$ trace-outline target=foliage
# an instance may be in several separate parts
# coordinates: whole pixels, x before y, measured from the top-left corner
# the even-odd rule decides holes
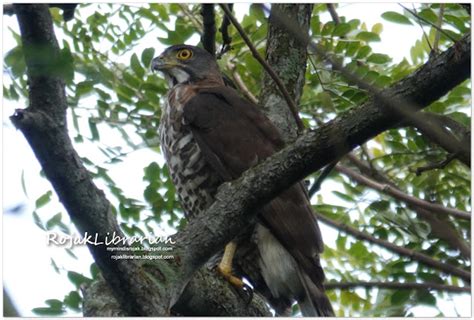
[[[164,80],[158,75],[149,71],[151,60],[163,47],[192,40],[196,43],[202,30],[199,4],[150,4],[141,5],[79,4],[72,21],[65,23],[57,7],[51,10],[62,50],[69,108],[70,133],[79,149],[100,151],[88,153],[82,159],[96,180],[106,189],[122,228],[127,235],[141,235],[153,232],[163,223],[177,229],[185,222],[167,169],[160,157],[157,132],[160,116],[160,107],[167,89]],[[311,37],[366,82],[379,88],[385,88],[411,73],[429,57],[437,32],[432,25],[437,23],[440,12],[440,4],[421,4],[416,8],[423,21],[408,13],[385,12],[378,23],[370,27],[360,19],[348,20],[341,15],[339,24],[322,17],[327,10],[326,5],[316,4],[311,22]],[[430,224],[421,218],[405,203],[356,183],[344,175],[333,172],[325,182],[339,200],[336,204],[328,200],[327,192],[319,194],[312,199],[318,213],[356,228],[373,236],[430,256],[469,271],[470,263],[432,232]],[[448,153],[412,127],[402,127],[384,132],[355,152],[357,156],[378,170],[404,192],[421,199],[470,212],[470,171],[458,161],[453,161],[445,167],[417,175],[414,169],[445,159]],[[460,284],[461,280],[356,239],[340,230],[334,243],[326,241],[327,248],[323,256],[328,281],[346,282],[363,280]],[[368,100],[368,94],[343,77],[310,51],[304,92],[300,102],[302,116],[307,127],[315,127]],[[411,314],[411,308],[421,304],[437,308],[439,301],[447,299],[450,295],[433,291],[360,289],[328,291],[338,316],[406,316]],[[372,44],[379,41],[385,24],[395,23],[424,28],[427,35],[414,44],[411,51],[411,62],[406,59],[396,63],[389,55],[374,52]],[[108,171],[133,152],[144,148],[156,153],[157,161],[149,163],[143,170],[143,195],[137,199],[125,193]],[[223,56],[219,63],[223,71],[230,76],[233,67],[252,93],[258,95],[262,70],[234,29],[229,28],[233,50]],[[452,119],[470,129],[470,82],[466,81],[426,110]],[[20,36],[10,29],[18,44],[4,56],[4,63],[12,81],[4,86],[4,98],[11,100],[26,99],[27,83]],[[452,38],[457,39],[470,30],[470,17],[458,4],[445,4],[438,49],[443,50],[452,45]],[[46,306],[33,310],[39,315],[56,315],[79,310],[81,297],[80,284],[92,281],[83,275],[69,271],[68,278],[77,288],[62,299],[46,300]],[[260,53],[264,55],[267,32],[267,18],[258,6],[250,6],[249,13],[242,18],[241,24]],[[34,222],[43,230],[57,229],[67,234],[71,234],[71,226],[62,219],[64,212],[48,216],[47,208],[53,196],[49,190],[36,200],[36,209],[33,213]],[[470,223],[443,217],[444,222],[458,232],[460,237],[470,244]],[[217,11],[216,26],[221,24],[222,12]],[[217,32],[218,49],[223,41]],[[97,276],[97,267],[93,265],[93,276]],[[317,174],[308,178],[313,181]]]

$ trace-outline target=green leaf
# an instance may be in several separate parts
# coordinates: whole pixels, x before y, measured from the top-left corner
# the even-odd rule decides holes
[[[28,198],[28,194],[27,192],[25,180],[25,175],[23,174],[25,174],[24,170],[22,170],[21,177],[21,183],[22,189],[26,197]]]
[[[84,276],[83,275],[73,271],[69,271],[67,274],[69,280],[78,288],[83,284],[89,284],[92,280]]]
[[[379,41],[381,40],[379,35],[373,32],[363,31],[359,33],[358,33],[356,37],[356,39],[357,39],[368,42],[374,42]]]
[[[161,170],[159,166],[156,162],[153,162],[145,168],[145,175],[144,179],[151,182],[156,181],[158,181],[160,178],[160,174]]]
[[[45,231],[46,231],[46,229],[43,224],[43,223],[40,218],[38,214],[37,215],[36,211],[33,211],[33,218],[36,225],[41,229]]]
[[[141,60],[143,64],[146,68],[150,68],[151,62],[151,61],[153,58],[155,53],[155,49],[153,48],[147,48],[145,49],[144,49],[141,56]]]
[[[396,290],[392,295],[390,299],[390,301],[392,305],[401,305],[408,301],[410,299],[411,291],[412,290]]]
[[[436,297],[427,290],[418,290],[416,296],[417,300],[420,304],[424,304],[434,306],[436,305]]]
[[[46,229],[50,230],[51,229],[55,226],[56,226],[60,223],[61,223],[62,214],[59,212],[50,219],[47,221],[46,225]]]
[[[93,140],[98,140],[100,139],[99,134],[95,120],[94,120],[91,118],[88,119],[89,128],[91,132],[92,137],[90,138]]]
[[[377,23],[375,24],[374,24],[371,30],[373,32],[377,34],[381,34],[383,30],[383,25],[381,23]]]
[[[417,13],[419,16],[424,19],[428,21],[433,24],[436,24],[438,17],[436,13],[431,9],[430,8],[426,8]],[[421,21],[419,22],[425,24],[426,24],[425,22]]]
[[[64,310],[60,309],[56,309],[49,307],[39,307],[41,308],[36,308],[32,309],[32,312],[38,315],[45,316],[56,316],[60,315],[64,313]]]
[[[338,191],[332,191],[332,193],[336,195],[340,198],[346,201],[350,202],[354,202],[354,198],[348,195]]]
[[[335,28],[332,34],[334,36],[336,36],[341,37],[345,35],[349,32],[351,31],[351,25],[347,23],[339,23]]]
[[[76,311],[79,311],[80,309],[80,304],[82,300],[78,292],[76,291],[70,291],[70,293],[69,294],[65,296],[64,301],[63,300],[64,305]]]
[[[369,62],[377,64],[383,64],[388,62],[392,59],[387,55],[374,53],[367,58],[367,62]]]
[[[356,59],[362,59],[368,56],[372,50],[370,46],[362,46],[358,51],[356,57]]]
[[[41,196],[35,201],[35,205],[36,209],[38,209],[44,206],[48,203],[50,202],[52,196],[52,192],[51,191],[47,191],[46,193]]]
[[[139,78],[143,78],[145,73],[144,69],[143,68],[140,64],[140,62],[136,54],[134,53],[132,56],[130,61],[132,70],[136,73]]]
[[[401,14],[393,11],[389,11],[382,14],[382,18],[383,18],[388,21],[400,24],[412,25],[412,23],[408,18]]]

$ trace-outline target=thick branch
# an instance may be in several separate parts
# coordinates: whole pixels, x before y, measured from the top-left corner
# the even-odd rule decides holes
[[[305,81],[305,75],[307,63],[307,48],[284,29],[279,27],[279,25],[274,23],[274,18],[271,11],[268,21],[268,29],[266,51],[266,61],[275,71],[276,75],[281,79],[291,98],[298,105]],[[298,113],[298,109],[293,110],[288,108],[289,106],[269,74],[263,72],[262,84],[262,88],[259,99],[265,113],[281,132],[286,141],[293,141],[297,135],[296,129],[301,130],[300,119]],[[278,8],[286,14],[287,18],[295,22],[304,33],[308,34],[313,4],[272,4],[272,11]]]
[[[402,118],[407,119],[418,127],[424,127],[424,130],[431,132],[431,134],[441,134],[438,127],[431,127],[424,125],[424,119],[416,111],[421,110],[419,104],[424,105],[424,101],[429,100],[429,96],[425,98],[418,96],[411,100],[401,96],[395,97],[388,95],[386,90],[381,90],[363,80],[356,74],[345,67],[340,62],[336,60],[321,46],[312,42],[308,35],[302,31],[297,24],[285,17],[285,14],[275,7],[275,19],[282,27],[287,29],[300,42],[308,46],[310,50],[314,52],[330,63],[334,69],[339,71],[347,80],[354,83],[360,88],[369,92],[376,101],[385,108],[387,112],[391,114],[398,120],[394,122],[399,123]],[[468,41],[470,44],[471,35],[467,34],[461,40],[454,44],[454,49],[459,45],[464,46]],[[457,141],[453,141],[452,149],[456,152],[463,152],[464,148],[463,144]],[[465,69],[461,77],[469,77],[469,69]],[[457,78],[458,75],[450,74],[451,78],[448,82]],[[466,67],[470,67],[470,59],[460,63],[467,63]],[[470,167],[470,158],[469,158],[465,164]],[[457,56],[453,58],[457,61]],[[440,87],[445,87],[442,83]],[[433,91],[438,88],[432,88]],[[266,7],[263,8],[268,11]]]
[[[173,307],[171,311],[171,315],[176,316],[234,316],[257,317],[272,316],[263,299],[259,295],[254,294],[250,303],[244,299],[240,298],[236,290],[222,277],[216,277],[216,273],[204,267],[197,272],[184,291],[179,300]],[[83,290],[83,314],[87,317],[122,317],[126,315],[115,298],[112,291],[103,278],[99,278]]]
[[[293,143],[257,166],[245,172],[241,178],[233,182],[222,185],[216,197],[217,199],[201,218],[193,220],[180,235],[184,245],[188,250],[184,265],[191,267],[185,272],[190,272],[211,257],[217,249],[222,247],[248,226],[249,220],[253,219],[257,208],[286,188],[313,172],[318,170],[349,151],[404,119],[400,114],[394,112],[379,101],[370,100],[363,105],[349,110],[332,121],[322,125],[316,130],[304,134]],[[384,91],[383,94],[391,99],[412,101],[420,110],[442,96],[469,76],[470,64],[470,36],[468,35],[456,45],[429,62],[412,74]],[[457,274],[469,280],[469,273],[461,270]],[[442,264],[444,272],[451,272]],[[454,270],[452,266],[447,267]]]
[[[108,234],[122,235],[111,209],[111,204],[104,198],[104,193],[94,185],[91,178],[74,149],[67,133],[65,112],[67,107],[64,85],[59,75],[55,74],[53,66],[58,63],[59,49],[54,33],[52,21],[47,5],[14,5],[20,26],[29,82],[29,90],[30,106],[24,110],[18,110],[11,118],[12,122],[24,135],[33,150],[45,173],[76,226],[81,233],[98,234],[101,241]],[[134,262],[125,260],[111,260],[111,254],[104,245],[89,245],[89,249],[122,306],[128,314],[166,314],[166,309],[162,308],[160,293]]]
[[[451,285],[447,285],[435,283],[410,283],[388,282],[345,282],[341,283],[325,283],[325,289],[329,290],[340,289],[344,290],[356,288],[360,287],[363,288],[397,289],[422,290],[431,290],[448,292],[455,293],[471,293],[471,287],[460,287]]]
[[[340,165],[336,165],[336,170],[348,176],[353,180],[358,182],[371,188],[387,194],[399,200],[415,206],[429,210],[435,213],[439,213],[466,220],[472,219],[470,213],[460,210],[453,208],[449,208],[439,204],[433,203],[428,202],[418,198],[411,196],[387,184],[381,184],[375,181],[363,176],[352,170],[346,167]]]

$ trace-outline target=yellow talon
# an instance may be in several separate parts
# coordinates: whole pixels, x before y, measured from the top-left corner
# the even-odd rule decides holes
[[[232,275],[232,263],[233,257],[235,253],[236,247],[237,247],[235,242],[231,242],[226,245],[223,256],[220,263],[217,268],[217,271],[229,282],[234,286],[240,289],[244,288],[245,284],[241,279]]]

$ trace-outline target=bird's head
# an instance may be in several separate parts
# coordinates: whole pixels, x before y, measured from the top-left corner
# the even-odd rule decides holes
[[[168,48],[161,54],[152,60],[151,66],[152,70],[157,70],[163,73],[168,81],[170,87],[183,83],[191,83],[203,80],[212,80],[221,79],[221,78],[218,66],[214,57],[205,50],[195,46],[180,44],[182,45],[175,45]]]

